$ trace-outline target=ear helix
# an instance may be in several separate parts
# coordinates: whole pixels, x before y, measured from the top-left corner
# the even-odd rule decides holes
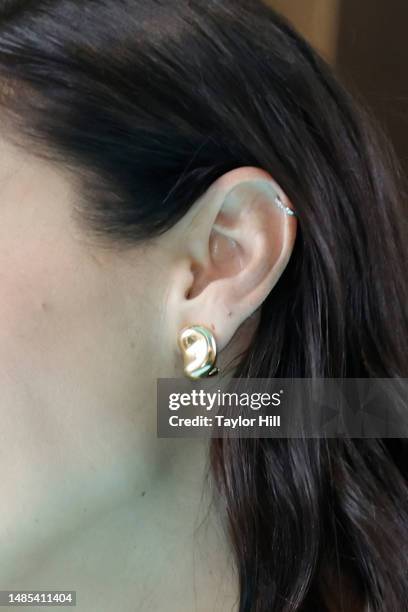
[[[274,205],[283,213],[288,216],[297,216],[296,210],[294,210],[284,202],[284,196],[281,196],[274,184],[270,181],[266,181],[262,179],[258,181],[260,185],[263,184],[268,191],[272,198]]]
[[[184,366],[184,372],[186,376],[192,379],[199,379],[215,375],[220,371],[215,365],[217,354],[217,349],[214,335],[209,329],[202,325],[193,325],[181,329],[178,340],[178,344],[182,354]]]
[[[283,213],[288,216],[297,216],[297,212],[289,206],[290,203],[282,191],[279,191],[278,187],[273,181],[262,178],[260,179],[250,180],[242,182],[231,190],[230,195],[234,192],[236,188],[241,188],[246,184],[249,186],[258,186],[259,189],[266,191],[273,205]]]

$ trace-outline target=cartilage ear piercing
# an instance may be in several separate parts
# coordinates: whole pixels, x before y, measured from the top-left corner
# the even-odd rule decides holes
[[[279,194],[276,194],[275,198],[274,199],[275,205],[286,214],[290,216],[296,216],[296,212],[289,207],[284,204]]]

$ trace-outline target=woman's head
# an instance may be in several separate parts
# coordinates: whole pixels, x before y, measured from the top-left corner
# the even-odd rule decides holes
[[[40,345],[39,376],[45,365],[67,367],[73,380],[106,397],[130,388],[147,399],[157,376],[178,375],[177,331],[185,324],[203,323],[212,328],[220,345],[224,367],[231,363],[237,376],[269,377],[278,376],[403,376],[407,373],[406,250],[406,221],[398,192],[388,170],[392,158],[325,64],[286,23],[259,1],[138,1],[14,0],[4,3],[0,13],[0,78],[4,144],[2,245],[6,296],[3,303],[10,347],[19,336],[21,352],[33,358]],[[332,574],[351,575],[355,594],[368,597],[374,610],[394,610],[404,596],[397,548],[380,559],[387,537],[406,538],[394,511],[399,493],[391,491],[375,519],[375,499],[383,484],[378,464],[401,489],[397,468],[380,443],[300,443],[235,440],[214,442],[212,458],[220,489],[227,499],[227,513],[241,580],[241,610],[296,610],[322,597],[323,581]],[[338,527],[348,533],[347,544],[337,546],[338,560],[331,556]],[[286,215],[274,205],[276,193],[297,215]],[[340,527],[331,524],[326,494]],[[379,521],[375,535],[368,527],[369,518]],[[359,465],[360,477],[349,465]]]

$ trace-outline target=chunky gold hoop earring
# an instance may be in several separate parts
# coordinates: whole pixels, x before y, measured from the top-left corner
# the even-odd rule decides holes
[[[201,325],[194,325],[182,329],[179,335],[178,343],[183,356],[184,368],[185,375],[192,379],[197,379],[212,376],[218,373],[219,369],[215,365],[217,354],[216,342],[213,333],[205,327]]]

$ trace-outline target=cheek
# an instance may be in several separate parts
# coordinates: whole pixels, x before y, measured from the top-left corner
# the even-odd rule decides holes
[[[61,381],[70,386],[100,386],[109,382],[109,376],[121,377],[126,365],[136,370],[144,364],[146,352],[146,336],[149,341],[147,314],[155,321],[154,308],[150,301],[149,285],[145,276],[134,262],[125,263],[89,250],[79,241],[71,240],[67,231],[65,238],[61,233],[58,240],[25,239],[5,248],[5,243],[0,241],[0,368],[8,371],[14,378],[37,384],[42,380],[47,385]]]
[[[0,250],[0,331],[2,350],[7,349],[7,355],[15,354],[20,359],[28,356],[38,359],[45,355],[61,342],[68,341],[69,336],[80,323],[81,317],[85,317],[92,308],[92,303],[98,292],[98,277],[80,251],[76,251],[70,244],[60,241],[58,246],[45,241],[21,240],[12,247],[2,243]]]
[[[74,321],[86,314],[87,308],[92,307],[92,297],[97,295],[102,273],[98,273],[98,266],[87,251],[72,218],[72,208],[75,195],[68,181],[43,162],[22,157],[19,150],[10,176],[0,176],[0,351],[7,350],[6,357],[16,352],[22,360],[26,353],[39,359],[49,349],[63,339],[68,342]]]
[[[47,260],[52,261],[52,257],[46,257],[46,244],[43,248],[38,245],[35,250],[30,248],[30,244],[25,243],[17,246],[12,252],[6,253],[1,249],[0,283],[1,287],[0,302],[0,332],[2,337],[8,336],[14,339],[28,340],[34,335],[44,319],[44,315],[50,310],[53,293],[55,296],[55,276],[49,266],[46,265]]]

